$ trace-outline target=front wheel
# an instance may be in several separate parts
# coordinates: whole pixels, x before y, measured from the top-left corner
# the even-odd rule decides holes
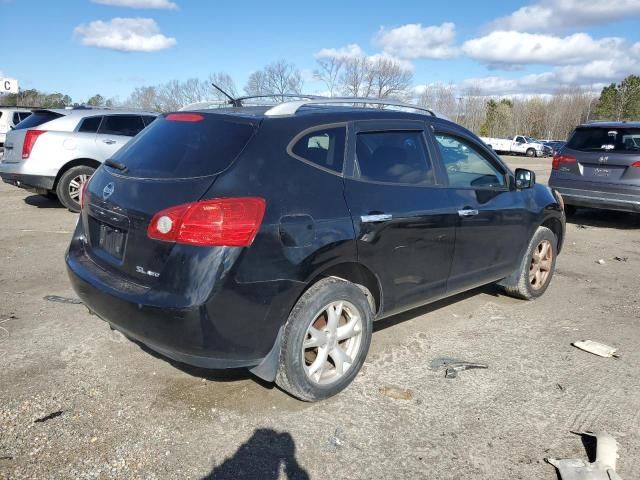
[[[530,148],[526,150],[526,156],[529,157],[535,157],[536,155],[536,150],[532,148]]]
[[[73,212],[80,212],[80,197],[83,186],[95,171],[92,167],[81,165],[70,168],[59,179],[56,189],[56,193],[61,203],[68,209]]]
[[[555,270],[558,240],[550,229],[540,225],[533,236],[518,269],[510,276],[497,283],[508,295],[522,299],[531,300],[542,296],[548,287]]]
[[[278,386],[292,395],[304,401],[315,401],[330,397],[345,389],[353,380],[363,365],[371,340],[373,314],[369,303],[361,288],[350,282],[333,277],[321,280],[309,288],[300,298],[293,309],[285,325],[276,380]]]

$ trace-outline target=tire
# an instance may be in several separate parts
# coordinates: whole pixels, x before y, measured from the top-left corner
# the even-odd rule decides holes
[[[283,390],[303,401],[316,401],[330,397],[345,389],[357,375],[363,364],[371,342],[373,313],[370,304],[362,289],[350,282],[339,278],[330,277],[321,280],[310,287],[300,298],[292,310],[284,327],[276,383]],[[351,336],[339,341],[340,330]],[[312,326],[315,330],[315,335],[309,332]],[[303,350],[304,341],[310,346]],[[332,333],[331,323],[337,326]],[[339,365],[343,366],[340,374]],[[351,363],[345,360],[350,357]],[[346,328],[350,324],[352,329]]]
[[[530,148],[526,150],[526,156],[529,157],[536,157],[536,150],[534,148]]]
[[[95,171],[92,167],[82,165],[69,168],[60,178],[56,187],[56,193],[61,203],[69,210],[76,213],[80,211],[79,195],[82,188],[82,184],[88,180]]]
[[[551,282],[555,268],[557,253],[557,238],[550,229],[540,225],[533,236],[518,269],[510,276],[497,283],[510,296],[527,300],[532,300],[543,295]],[[534,258],[534,252],[539,259],[541,252],[544,257],[536,262]],[[549,251],[550,258],[546,256]]]

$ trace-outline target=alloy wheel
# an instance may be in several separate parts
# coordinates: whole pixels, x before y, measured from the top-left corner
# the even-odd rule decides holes
[[[359,355],[362,343],[363,321],[359,312],[353,304],[347,301],[335,301],[328,305],[315,315],[307,330],[302,348],[302,358],[305,372],[309,380],[317,384],[325,385],[333,383],[342,378],[353,365]]]
[[[71,179],[68,189],[69,197],[74,201],[80,203],[80,197],[83,185],[88,179],[90,175],[84,174],[80,174]]]
[[[550,240],[542,240],[533,251],[529,273],[529,281],[531,286],[534,290],[538,290],[545,285],[550,275],[553,262],[553,250]]]

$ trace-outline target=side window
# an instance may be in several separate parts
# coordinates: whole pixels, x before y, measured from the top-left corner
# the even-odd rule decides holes
[[[78,130],[80,132],[91,133],[95,133],[97,132],[103,117],[101,116],[97,116],[93,117],[88,117],[83,119]]]
[[[21,120],[18,112],[14,112],[13,115],[12,121],[14,126],[18,124]]]
[[[343,168],[345,145],[345,127],[336,127],[320,130],[316,130],[305,135],[296,142],[291,149],[291,153],[295,156],[299,158],[325,168],[341,173]]]
[[[19,113],[20,119],[20,121],[22,121],[31,115],[31,112],[21,112]]]
[[[142,117],[145,127],[147,126],[157,118],[156,116],[147,115],[143,115]]]
[[[128,136],[132,137],[136,135],[144,128],[144,125],[141,116],[137,115],[105,115],[102,123],[99,129],[99,134],[115,135]]]
[[[357,165],[361,179],[389,183],[417,185],[433,185],[435,181],[435,176],[432,164],[427,153],[422,131],[382,131],[378,132],[363,132],[357,134],[356,149]]]
[[[519,136],[517,137],[516,138],[516,142],[519,143],[526,143],[525,139],[523,138],[525,137]]]
[[[504,174],[470,143],[456,137],[445,134],[436,134],[435,136],[448,177],[450,186],[465,188],[501,188],[506,186]]]

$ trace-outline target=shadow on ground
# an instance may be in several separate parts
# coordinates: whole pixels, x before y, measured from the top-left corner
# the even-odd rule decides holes
[[[640,229],[640,214],[625,212],[584,208],[578,208],[575,213],[567,218],[567,222],[577,225],[583,225],[589,227],[609,228],[620,229]]]
[[[38,208],[64,208],[64,207],[55,196],[49,196],[34,194],[24,198],[24,202],[29,205],[34,206]]]
[[[250,439],[238,448],[234,455],[212,470],[203,480],[246,480],[250,479],[271,480],[277,480],[283,471],[287,480],[306,480],[310,478],[306,470],[299,465],[295,457],[295,443],[291,435],[287,432],[279,433],[271,429],[257,429]]]

